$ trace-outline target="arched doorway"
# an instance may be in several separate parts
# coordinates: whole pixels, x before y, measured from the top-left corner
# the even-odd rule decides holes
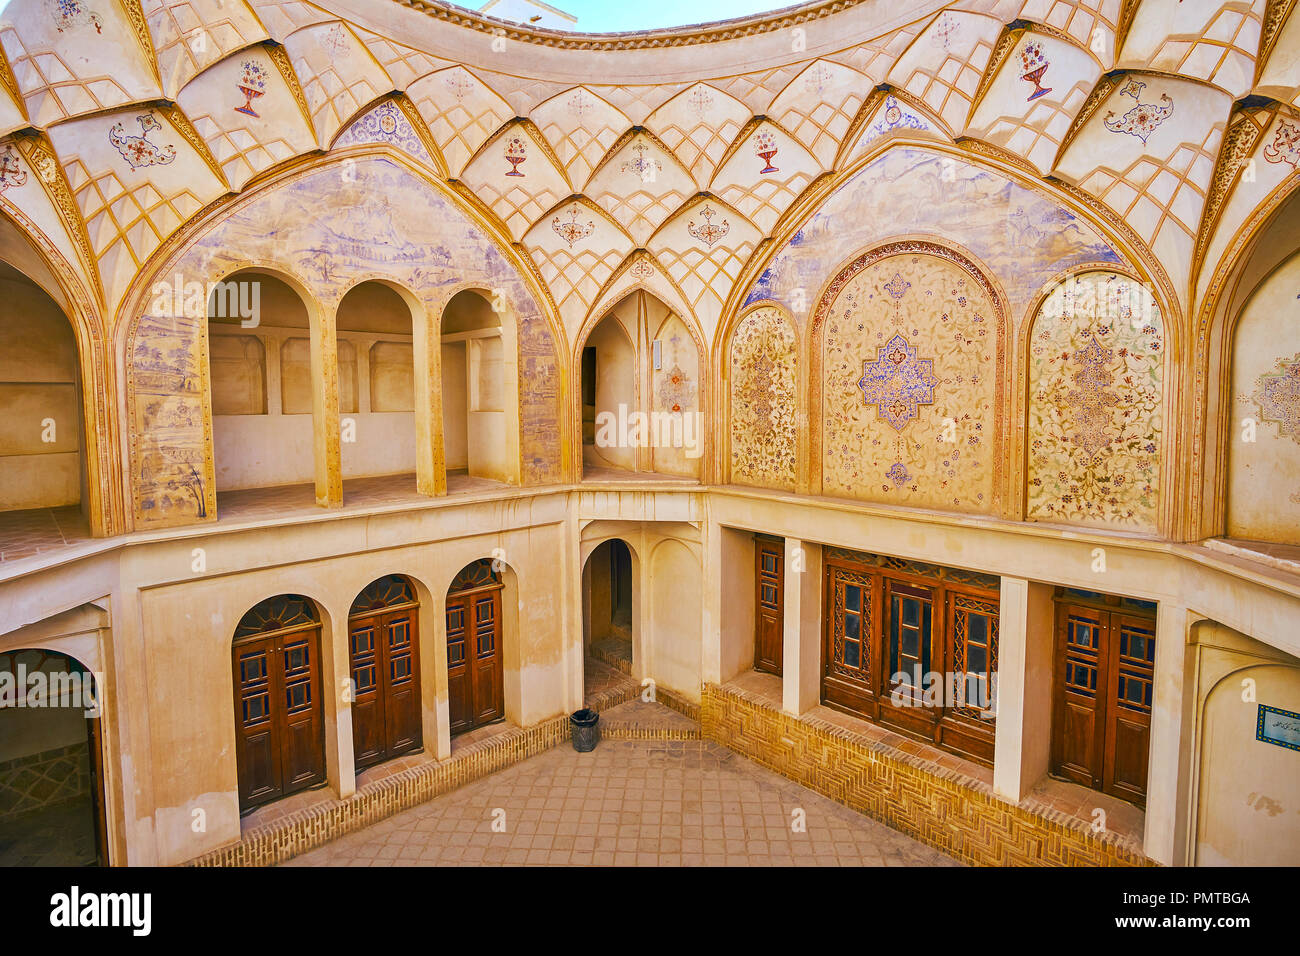
[[[502,643],[502,578],[491,559],[484,558],[469,564],[458,573],[449,588],[446,605],[449,717],[450,733],[455,735],[505,718]]]
[[[300,595],[285,594],[266,599],[247,611],[236,629],[232,649],[240,809],[245,811],[287,795],[325,782],[325,767],[319,655],[321,620],[312,601]]]
[[[587,654],[631,675],[633,663],[633,566],[631,552],[626,542],[615,538],[600,543],[588,558],[583,575],[584,597],[583,606]]]
[[[101,720],[94,675],[69,655],[45,649],[20,649],[0,654],[0,866],[87,866],[108,864],[102,762]]]
[[[388,575],[371,582],[354,600],[349,617],[349,644],[355,767],[361,769],[422,747],[421,708],[418,659],[418,600],[410,581],[401,575]]]

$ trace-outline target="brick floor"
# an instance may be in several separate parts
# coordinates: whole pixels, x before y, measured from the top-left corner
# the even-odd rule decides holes
[[[738,865],[958,865],[947,856],[776,775],[711,742],[604,740],[593,753],[579,754],[566,744],[291,860],[287,865]],[[793,832],[794,810],[803,810],[807,832]]]

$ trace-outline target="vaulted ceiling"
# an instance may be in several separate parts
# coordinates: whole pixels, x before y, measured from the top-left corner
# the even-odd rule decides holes
[[[505,26],[431,0],[12,0],[0,20],[0,206],[63,253],[109,316],[150,256],[193,215],[299,158],[384,140],[468,196],[534,264],[568,325],[581,321],[617,269],[647,254],[665,270],[706,329],[713,327],[734,283],[766,238],[780,234],[825,183],[889,137],[928,139],[989,157],[1092,198],[1127,226],[1164,266],[1184,310],[1193,308],[1239,232],[1294,182],[1300,157],[1300,19],[1293,0],[839,0],[714,28],[586,39]],[[824,22],[859,26],[800,50],[798,35]],[[582,82],[567,75],[561,53],[585,57]]]

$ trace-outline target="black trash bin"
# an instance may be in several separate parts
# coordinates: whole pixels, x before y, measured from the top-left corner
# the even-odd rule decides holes
[[[575,751],[585,753],[594,750],[600,738],[598,722],[599,714],[593,710],[585,708],[574,712],[570,717],[572,741]]]

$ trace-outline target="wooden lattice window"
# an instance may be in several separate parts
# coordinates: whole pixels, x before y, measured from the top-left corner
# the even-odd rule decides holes
[[[387,575],[372,582],[357,595],[350,610],[350,616],[410,605],[417,601],[410,580],[401,575]]]
[[[453,580],[449,588],[449,593],[458,593],[479,588],[501,586],[501,576],[499,571],[495,569],[493,559],[483,558],[471,563],[462,569]]]

